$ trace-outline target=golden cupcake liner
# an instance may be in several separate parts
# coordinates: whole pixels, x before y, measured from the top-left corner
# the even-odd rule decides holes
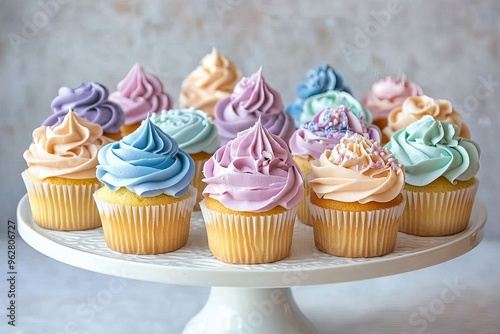
[[[132,254],[145,254],[150,255],[171,252],[184,246],[188,238],[192,210],[196,196],[196,190],[190,186],[190,196],[180,201],[162,205],[138,206],[116,204],[103,201],[93,195],[101,217],[104,235],[108,247],[121,253]]]
[[[195,172],[193,180],[191,181],[191,185],[196,188],[197,188],[197,196],[193,211],[194,210],[199,211],[200,209],[199,202],[203,200],[203,191],[206,187],[206,183],[202,182],[203,178],[204,178],[203,171],[204,166],[205,162],[209,159],[205,159],[203,160],[196,160],[194,161],[195,165]]]
[[[101,226],[101,222],[98,211],[92,196],[103,184],[97,183],[74,185],[64,185],[38,181],[28,176],[28,171],[26,170],[21,174],[26,187],[34,221],[40,226],[47,229],[68,231],[85,230],[97,228]]]
[[[278,214],[262,215],[234,214],[215,211],[207,208],[204,199],[200,204],[201,209],[205,222],[207,233],[209,249],[216,258],[224,262],[236,264],[247,264],[270,263],[286,258],[290,252],[297,209],[296,207]]]
[[[313,204],[308,199],[313,222],[313,232],[316,247],[321,251],[335,256],[356,258],[357,257],[373,257],[385,255],[393,251],[396,245],[398,230],[402,217],[405,204],[404,200],[396,206],[384,209],[356,212],[336,210],[321,207]]]
[[[311,189],[308,181],[307,180],[307,175],[303,174],[302,175],[303,179],[304,191],[304,196],[300,202],[298,208],[297,214],[297,218],[304,224],[312,226],[312,220],[308,202],[308,197],[309,199]]]
[[[444,236],[454,234],[463,231],[468,226],[476,194],[480,182],[476,180],[474,184],[466,188],[462,188],[454,191],[440,192],[425,192],[402,190],[407,202],[406,207],[403,213],[403,220],[400,227],[400,231],[408,234],[420,236]]]

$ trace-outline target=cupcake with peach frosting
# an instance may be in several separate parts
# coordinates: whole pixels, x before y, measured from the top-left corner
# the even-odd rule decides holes
[[[182,84],[182,90],[179,99],[181,108],[193,107],[206,112],[209,116],[214,116],[214,109],[216,104],[221,100],[229,97],[241,77],[241,72],[236,67],[232,61],[222,55],[214,48],[211,53],[207,54],[200,62],[199,66],[185,78]]]
[[[428,115],[439,121],[443,121],[457,125],[459,129],[459,136],[465,138],[470,138],[470,131],[466,124],[462,122],[461,116],[459,114],[452,106],[450,101],[442,99],[436,99],[424,95],[422,96],[409,97],[405,100],[402,106],[394,109],[390,113],[387,120],[387,126],[382,130],[384,135],[390,138],[397,131],[404,128]]]

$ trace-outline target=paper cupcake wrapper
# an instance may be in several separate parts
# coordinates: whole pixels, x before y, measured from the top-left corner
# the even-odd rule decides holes
[[[186,244],[188,237],[192,210],[196,196],[196,190],[190,186],[190,196],[180,201],[164,205],[138,206],[124,205],[111,203],[101,200],[94,194],[94,198],[101,216],[104,236],[108,247],[121,253],[132,254],[158,254],[170,252],[178,249]]]
[[[399,225],[400,225],[405,204],[404,200],[398,205],[393,207],[377,210],[355,212],[336,210],[321,207],[313,204],[308,199],[313,222],[313,231],[316,247],[323,252],[336,256],[347,257],[372,257],[384,255],[393,251],[395,247]]]
[[[441,192],[419,192],[403,190],[407,203],[403,215],[403,221],[400,227],[400,231],[408,234],[422,236],[442,236],[454,234],[463,231],[468,225],[479,183],[477,179],[474,184],[467,188],[463,188],[455,191]]]
[[[279,214],[254,216],[224,213],[208,209],[205,204],[205,199],[200,204],[201,209],[205,222],[207,233],[209,249],[216,258],[226,263],[245,264],[270,263],[286,258],[289,254],[291,247],[297,208],[296,207]]]
[[[52,184],[48,182],[42,182],[32,179],[27,175],[28,171],[26,170],[21,174],[26,187],[34,221],[40,226],[47,229],[71,231],[93,229],[101,226],[101,223],[98,211],[93,199],[92,194],[99,189],[102,185],[98,183],[78,185],[70,185]]]
[[[209,159],[204,159],[206,160],[198,160],[194,161],[195,163],[195,174],[193,179],[191,183],[191,185],[197,189],[197,196],[194,208],[196,211],[200,210],[199,202],[203,200],[204,196],[203,195],[203,190],[205,189],[206,185],[202,180],[204,177],[203,173],[203,169],[205,162]]]
[[[307,175],[302,173],[304,188],[304,196],[303,198],[300,202],[298,208],[297,214],[297,218],[303,223],[307,225],[311,225],[312,227],[312,220],[308,202],[308,197],[309,199],[311,189],[309,184],[307,180]]]

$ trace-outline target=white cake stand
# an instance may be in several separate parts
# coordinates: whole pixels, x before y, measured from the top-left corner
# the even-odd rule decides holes
[[[267,334],[285,333],[290,334],[309,334],[318,333],[296,305],[290,287],[304,285],[326,284],[366,279],[406,272],[434,265],[462,255],[477,246],[482,239],[487,218],[487,212],[483,204],[476,202],[468,229],[458,234],[445,237],[416,237],[400,233],[395,251],[383,257],[351,259],[331,256],[318,251],[314,246],[311,227],[300,223],[296,224],[292,249],[290,257],[276,263],[261,265],[232,265],[223,263],[215,259],[208,249],[204,225],[200,212],[193,213],[190,235],[186,247],[172,253],[150,256],[125,255],[110,250],[106,245],[101,228],[93,230],[76,232],[61,232],[44,229],[34,223],[26,194],[20,201],[17,208],[18,228],[23,239],[39,252],[64,263],[96,272],[133,279],[174,284],[212,287],[210,295],[203,309],[185,327],[183,334],[248,334],[252,333]]]

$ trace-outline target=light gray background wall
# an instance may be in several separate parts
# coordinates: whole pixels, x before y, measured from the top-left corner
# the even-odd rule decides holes
[[[280,92],[287,103],[293,100],[296,84],[302,80],[308,68],[327,62],[342,72],[351,84],[355,96],[359,98],[375,80],[385,76],[403,74],[420,84],[428,95],[451,100],[461,113],[482,148],[479,199],[487,205],[489,213],[486,242],[464,257],[439,266],[412,273],[374,280],[322,287],[298,288],[295,293],[300,306],[324,334],[336,331],[347,333],[416,333],[418,329],[408,321],[411,314],[439,297],[446,280],[458,280],[467,288],[458,300],[427,325],[425,333],[499,333],[499,272],[495,256],[500,250],[500,236],[498,195],[500,188],[498,142],[500,91],[500,2],[494,0],[474,1],[421,0],[396,2],[396,11],[382,27],[376,25],[376,14],[391,8],[393,1],[251,1],[235,0],[186,1],[151,1],[123,0],[95,2],[64,0],[25,1],[0,2],[0,178],[0,220],[14,219],[17,202],[25,192],[20,175],[26,164],[21,155],[31,142],[31,132],[51,113],[50,104],[60,86],[74,87],[82,81],[99,81],[113,90],[134,63],[138,62],[161,78],[167,91],[177,100],[182,79],[196,67],[200,59],[214,47],[233,60],[246,76],[262,65],[267,81]],[[19,240],[20,292],[20,328],[10,328],[12,333],[63,333],[65,323],[76,322],[84,333],[117,332],[178,333],[188,319],[198,311],[207,295],[207,289],[171,286],[126,280],[126,289],[88,323],[75,316],[75,309],[108,285],[113,278],[70,267],[56,262],[34,251]],[[370,36],[363,38],[360,31],[367,30]]]

